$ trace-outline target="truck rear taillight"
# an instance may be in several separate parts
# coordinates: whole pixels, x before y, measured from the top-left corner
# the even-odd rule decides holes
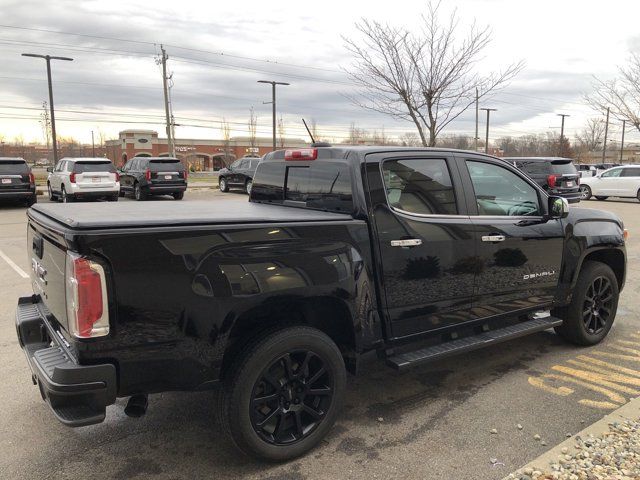
[[[118,182],[120,181],[120,175],[117,171],[115,174],[115,181]]]
[[[76,183],[76,174],[75,172],[71,172],[69,178],[70,183]]]
[[[145,173],[145,177],[147,181],[150,181],[151,179],[151,173],[150,169],[147,169]]]
[[[285,160],[313,160],[317,159],[318,149],[314,148],[304,148],[306,149],[286,150],[285,153]]]
[[[105,276],[103,267],[99,264],[73,253],[68,253],[66,261],[66,292],[67,314],[70,333],[77,338],[90,338],[108,335],[109,331],[109,319]]]
[[[35,180],[34,175],[31,171],[29,174],[29,182],[32,186],[33,185],[35,184]]]
[[[548,175],[547,180],[547,182],[550,188],[555,188],[556,186],[557,176],[555,175]]]

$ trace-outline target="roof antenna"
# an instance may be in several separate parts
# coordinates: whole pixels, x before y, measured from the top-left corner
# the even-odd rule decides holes
[[[316,142],[304,118],[302,118],[303,123],[310,137],[312,142],[311,145],[313,147],[330,147],[331,145],[330,143],[324,142]]]
[[[315,140],[304,118],[302,118],[303,123],[311,139],[312,144],[315,144]]]

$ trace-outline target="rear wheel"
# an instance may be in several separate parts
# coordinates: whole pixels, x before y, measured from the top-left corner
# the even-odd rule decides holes
[[[589,186],[585,185],[581,185],[580,188],[580,196],[581,200],[588,200],[592,197],[592,192]]]
[[[37,197],[38,196],[34,195],[30,197],[25,201],[25,205],[28,207],[30,207],[36,203],[37,203]]]
[[[62,203],[72,203],[74,200],[73,196],[67,194],[65,187],[62,184],[61,191],[61,199]]]
[[[637,196],[636,196],[639,201],[640,201],[640,188],[637,193]]]
[[[134,187],[134,194],[135,198],[137,201],[141,201],[146,200],[147,196],[143,191],[139,183],[136,183]]]
[[[607,199],[609,197],[607,196],[595,196],[596,199],[602,201]]]
[[[569,306],[554,310],[553,314],[563,319],[564,323],[555,329],[564,339],[579,345],[595,345],[605,338],[612,326],[617,310],[619,291],[617,279],[611,268],[604,263],[587,261],[583,265]]]
[[[177,192],[173,194],[173,198],[176,200],[182,200],[184,196],[184,192]]]
[[[125,193],[126,194],[124,190],[122,190],[122,187],[119,191],[118,196],[121,197],[125,197]]]
[[[245,184],[245,192],[249,195],[250,195],[252,187],[252,180],[250,179],[248,179]]]
[[[229,189],[227,181],[225,177],[221,177],[219,180],[219,188],[221,192],[228,192]]]
[[[119,198],[119,195],[114,195],[109,197],[106,199],[110,202],[117,202]]]
[[[322,440],[335,421],[342,404],[346,382],[344,361],[337,346],[328,336],[316,329],[305,327],[291,327],[257,337],[254,341],[247,344],[226,375],[221,399],[219,416],[227,432],[237,447],[247,454],[271,461],[284,461],[304,454]]]

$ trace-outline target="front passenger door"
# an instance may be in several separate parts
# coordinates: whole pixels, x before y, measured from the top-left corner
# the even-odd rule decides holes
[[[480,318],[548,307],[552,302],[559,279],[564,241],[562,221],[558,219],[549,219],[546,215],[547,196],[534,186],[533,182],[515,170],[490,159],[461,159],[461,173],[467,185],[466,191],[473,194],[467,196],[478,247],[478,255],[482,262],[477,271],[472,311]]]

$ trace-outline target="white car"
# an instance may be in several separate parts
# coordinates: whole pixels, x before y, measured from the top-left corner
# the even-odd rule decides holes
[[[593,177],[584,177],[580,179],[580,186],[581,200],[587,200],[594,196],[599,200],[604,200],[611,196],[616,197],[638,198],[640,201],[640,165],[626,165],[612,168],[600,173]]]
[[[102,198],[111,201],[118,201],[120,186],[118,173],[111,161],[105,158],[62,158],[54,168],[48,168],[49,173],[47,183],[49,197],[50,201],[60,200],[65,203],[77,200]]]

